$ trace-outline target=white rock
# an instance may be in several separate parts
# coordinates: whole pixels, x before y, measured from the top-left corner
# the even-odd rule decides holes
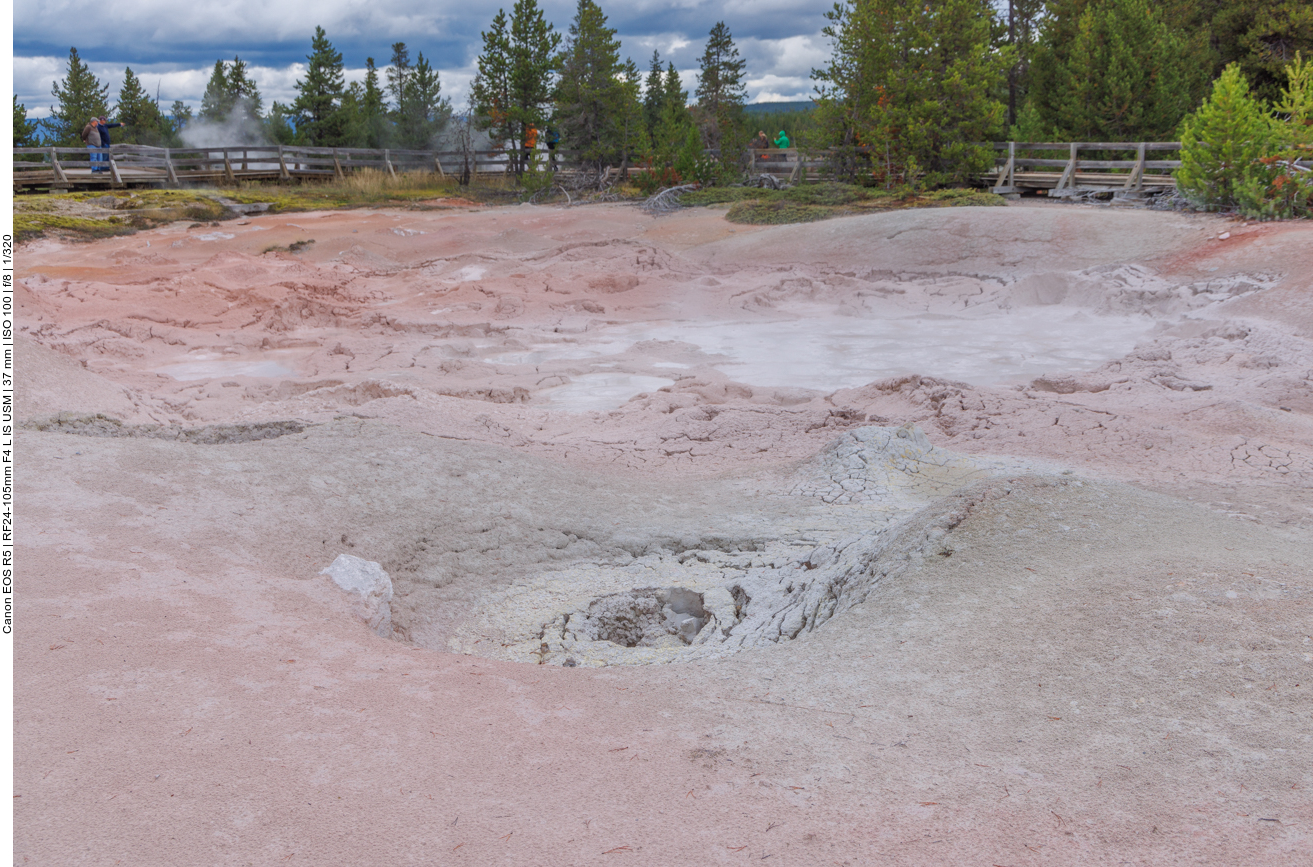
[[[383,637],[392,637],[390,602],[393,596],[392,582],[379,563],[341,553],[331,565],[322,570],[320,574],[328,575],[349,600],[352,612],[362,619],[377,634]]]
[[[1225,240],[1230,238],[1231,234],[1229,232],[1225,232],[1218,235],[1218,240]]]

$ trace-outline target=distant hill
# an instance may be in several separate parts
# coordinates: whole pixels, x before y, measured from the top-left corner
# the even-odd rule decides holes
[[[803,101],[757,103],[745,105],[744,110],[747,114],[752,115],[786,112],[809,111],[815,108],[815,103],[811,100]]]

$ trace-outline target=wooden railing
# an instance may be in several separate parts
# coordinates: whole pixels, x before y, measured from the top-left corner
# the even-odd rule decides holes
[[[309,147],[272,145],[166,148],[121,144],[102,149],[62,147],[14,148],[14,187],[43,186],[62,188],[85,185],[125,186],[131,184],[178,186],[188,183],[236,182],[245,179],[295,179],[343,177],[354,170],[374,169],[393,174],[410,171],[434,172],[440,175],[463,174],[467,166],[472,174],[504,173],[513,166],[513,155],[505,150],[457,151]],[[534,154],[540,165],[553,164],[558,168],[572,168],[569,151],[558,149],[554,154],[541,149]]]
[[[410,171],[482,176],[510,171],[520,156],[501,148],[476,151],[339,148],[263,145],[169,148],[122,144],[103,149],[62,147],[14,148],[14,189],[42,187],[154,185],[173,186],[200,183],[234,183],[240,180],[330,179],[363,169],[374,169],[393,174]],[[1159,191],[1175,186],[1171,172],[1181,165],[1178,159],[1150,159],[1151,154],[1179,152],[1181,145],[1174,142],[996,142],[988,145],[1000,153],[993,170],[981,176],[980,182],[1003,194],[1042,189],[1059,196],[1088,190]],[[752,174],[793,182],[824,178],[837,151],[770,148],[746,152]],[[539,150],[534,153],[539,165],[551,164],[567,173],[578,168],[569,149]],[[1313,158],[1296,162],[1302,170],[1313,169]],[[1134,155],[1128,159],[1104,158],[1121,152]],[[1094,152],[1097,158],[1082,159],[1080,152]]]
[[[996,158],[996,169],[984,179],[993,181],[992,188],[999,193],[1012,193],[1027,189],[1046,189],[1052,191],[1088,189],[1118,189],[1137,192],[1170,188],[1176,183],[1170,171],[1180,167],[1180,159],[1148,159],[1150,152],[1179,152],[1182,146],[1175,142],[1062,142],[997,142],[992,144],[996,151],[1006,151],[1006,157]],[[1080,151],[1095,151],[1103,154],[1134,151],[1135,159],[1080,159]],[[1026,157],[1025,152],[1066,152],[1066,158]],[[1027,169],[1058,169],[1062,171],[1024,171]]]
[[[988,145],[1002,154],[995,160],[995,168],[981,177],[980,181],[1002,195],[1041,188],[1060,195],[1084,191],[1156,192],[1174,187],[1173,171],[1181,166],[1180,159],[1154,159],[1150,155],[1180,152],[1179,142],[995,142]],[[797,182],[822,178],[837,151],[789,149],[750,149],[747,158],[754,174],[767,174],[778,180]],[[1301,169],[1313,171],[1313,159],[1301,159],[1294,164]],[[1131,154],[1133,158],[1119,159],[1105,158],[1120,152]],[[1092,153],[1096,158],[1082,159],[1081,152]],[[866,149],[858,148],[856,152],[859,157]]]

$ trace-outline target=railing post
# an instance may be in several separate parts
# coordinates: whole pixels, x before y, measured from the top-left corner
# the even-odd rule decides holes
[[[396,173],[390,158],[390,149],[384,149],[383,154],[383,158],[385,167],[390,176],[395,177]]]
[[[223,161],[225,177],[229,182],[235,185],[236,183],[236,178],[229,157],[227,148],[224,148],[223,153]]]
[[[285,180],[290,180],[291,178],[284,155],[284,145],[278,145],[278,158],[280,170],[280,179]]]
[[[440,177],[445,178],[445,173],[441,164],[438,152],[434,151],[433,154],[433,161],[436,172]]]
[[[1010,140],[1009,145],[1007,162],[994,187],[994,191],[998,192],[1006,188],[1011,189],[1014,185],[1016,142]]]
[[[52,146],[50,152],[52,167],[57,178],[62,183],[68,183],[67,177],[62,167],[59,162],[57,154],[57,148]]]
[[[106,154],[108,161],[112,184],[120,187],[124,185],[111,149]]]
[[[174,167],[171,157],[171,148],[164,148],[164,156],[167,180],[171,184],[175,186],[180,186],[179,180]]]
[[[338,148],[333,148],[333,159],[335,178],[340,179],[345,178],[345,175],[339,160]]]
[[[1072,142],[1070,145],[1070,159],[1055,189],[1060,190],[1068,186],[1075,187],[1076,183],[1075,175],[1078,163],[1077,157],[1078,151],[1078,143]]]

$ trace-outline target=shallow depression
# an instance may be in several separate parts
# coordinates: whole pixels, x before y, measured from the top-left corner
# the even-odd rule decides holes
[[[154,371],[180,381],[203,380],[229,376],[272,377],[295,377],[297,372],[276,360],[265,358],[252,358],[240,359],[215,357],[193,353],[188,360],[157,367]]]
[[[1049,370],[1082,371],[1128,352],[1155,327],[1148,317],[1095,316],[1076,310],[1046,307],[1001,314],[969,316],[929,315],[889,318],[828,317],[766,322],[682,322],[626,327],[623,332],[634,340],[673,340],[694,344],[705,352],[725,357],[713,364],[737,380],[751,385],[804,387],[825,390],[859,386],[875,380],[908,373],[923,373],[980,385],[1028,379]]]
[[[673,379],[618,373],[594,373],[580,376],[567,384],[543,391],[541,396],[550,407],[572,411],[604,411],[616,408],[634,395],[654,391],[674,383]]]

